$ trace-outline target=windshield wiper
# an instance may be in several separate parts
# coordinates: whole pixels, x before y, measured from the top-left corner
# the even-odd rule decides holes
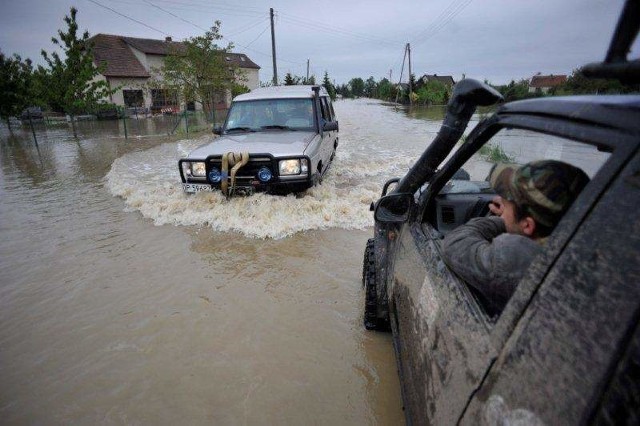
[[[262,129],[275,129],[290,130],[294,130],[289,127],[290,126],[282,125],[268,125],[264,126],[261,126]]]
[[[234,128],[227,129],[226,132],[238,131],[251,132],[255,132],[255,130],[249,127],[232,127]]]

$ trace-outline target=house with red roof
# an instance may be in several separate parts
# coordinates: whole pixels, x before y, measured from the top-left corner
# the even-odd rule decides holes
[[[542,75],[539,73],[532,77],[529,83],[529,92],[533,93],[537,91],[541,91],[543,93],[547,93],[552,88],[559,86],[563,84],[567,81],[567,75]]]
[[[103,65],[104,69],[99,79],[106,81],[111,88],[117,88],[116,92],[110,96],[109,101],[117,105],[131,108],[136,107],[147,108],[153,112],[158,112],[164,110],[178,110],[182,108],[176,96],[163,89],[150,87],[151,78],[160,78],[156,71],[162,67],[166,56],[184,48],[183,43],[173,41],[169,36],[164,40],[136,38],[117,35],[97,34],[89,39],[93,44],[94,60],[97,66]],[[252,89],[259,87],[259,71],[260,67],[244,54],[236,53],[227,53],[224,58],[231,65],[237,66],[241,74],[237,81]],[[218,95],[215,100],[216,108],[227,108],[230,101],[230,93]],[[189,104],[190,109],[202,109],[201,105]]]

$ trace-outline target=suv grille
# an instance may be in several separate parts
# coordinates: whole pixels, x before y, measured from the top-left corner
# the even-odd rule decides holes
[[[238,170],[236,177],[237,184],[244,185],[249,185],[257,179],[257,174],[259,169],[265,166],[269,168],[274,176],[276,176],[277,172],[273,166],[272,158],[266,157],[257,157],[251,158],[250,156],[249,162]],[[212,166],[221,169],[221,157],[209,158],[207,164],[207,175]],[[231,168],[230,166],[229,171],[230,173]]]

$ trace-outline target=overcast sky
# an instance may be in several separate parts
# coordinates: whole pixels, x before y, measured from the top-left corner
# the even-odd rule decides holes
[[[176,41],[201,34],[216,20],[220,20],[226,41],[234,41],[234,52],[246,54],[261,67],[260,81],[271,81],[273,73],[268,8],[274,8],[278,75],[281,81],[287,72],[302,76],[306,74],[307,59],[310,59],[310,73],[320,80],[326,70],[335,83],[342,84],[354,77],[381,79],[390,75],[393,82],[399,81],[406,42],[411,44],[412,72],[418,77],[425,74],[451,75],[457,81],[463,75],[499,84],[530,77],[538,72],[545,74],[568,74],[582,64],[603,59],[624,0],[338,0],[309,1],[305,0],[274,0],[267,2],[256,0],[219,1],[215,0],[12,0],[2,0],[0,19],[0,50],[9,55],[15,53],[41,63],[40,49],[54,50],[51,39],[64,24],[63,17],[73,5],[79,10],[77,18],[80,28],[93,34],[102,33],[160,39],[170,36]],[[405,63],[403,82],[407,78],[408,63]]]

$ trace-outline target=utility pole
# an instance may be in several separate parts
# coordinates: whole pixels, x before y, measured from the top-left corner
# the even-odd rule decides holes
[[[398,90],[396,90],[396,98],[395,103],[397,104],[399,95],[401,90],[401,86],[400,86],[402,79],[403,74],[404,72],[404,68],[405,62],[407,55],[407,49],[408,43],[405,47],[405,49],[402,64],[400,76],[398,86]]]
[[[307,59],[306,77],[306,84],[308,84],[309,80],[309,59]]]
[[[392,82],[392,69],[390,69],[389,74],[389,82]]]
[[[270,8],[271,33],[272,43],[272,49],[273,71],[273,82],[274,86],[278,85],[276,57],[275,34],[274,29],[274,13],[273,8]]]
[[[409,95],[410,105],[412,105],[412,96],[411,96],[413,91],[412,87],[412,83],[411,56],[411,52],[410,43],[407,43],[408,58],[409,78]]]

